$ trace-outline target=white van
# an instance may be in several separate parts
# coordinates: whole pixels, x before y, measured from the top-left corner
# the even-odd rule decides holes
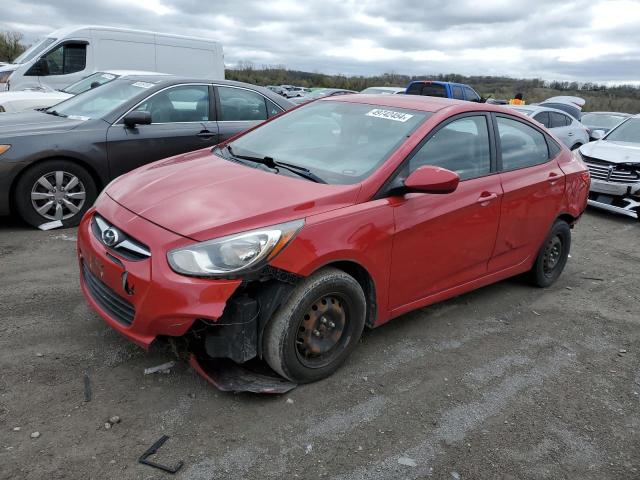
[[[61,89],[99,70],[127,69],[152,71],[206,79],[224,79],[224,62],[222,46],[219,42],[203,39],[175,35],[99,26],[83,26],[57,30],[41,41],[35,44],[10,64],[0,67],[0,91],[48,86],[54,89]]]

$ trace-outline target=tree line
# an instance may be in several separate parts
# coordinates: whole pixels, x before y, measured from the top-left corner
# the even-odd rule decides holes
[[[23,36],[21,33],[13,31],[0,32],[0,61],[5,62],[11,62],[27,49],[26,45],[22,42]]]

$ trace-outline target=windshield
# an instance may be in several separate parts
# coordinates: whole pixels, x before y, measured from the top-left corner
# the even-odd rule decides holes
[[[79,94],[91,89],[109,82],[119,77],[118,75],[102,72],[97,72],[79,81],[68,86],[62,90],[63,92],[75,95]]]
[[[112,82],[100,88],[93,89],[71,98],[47,110],[50,113],[55,113],[62,116],[77,117],[82,119],[101,118],[155,85],[153,83],[138,81],[132,79]]]
[[[20,64],[28,62],[41,53],[49,46],[57,40],[54,38],[46,38],[40,42],[35,44],[19,56],[12,62],[15,64]]]
[[[304,167],[330,184],[353,184],[362,181],[383,163],[386,159],[431,113],[397,108],[335,101],[318,101],[292,111],[242,136],[230,144],[234,154],[258,157],[270,157],[277,161]]]
[[[628,117],[621,115],[609,114],[605,114],[587,113],[582,116],[581,121],[584,125],[593,129],[611,129],[617,125],[621,122]]]
[[[630,118],[609,133],[605,138],[608,141],[614,141],[634,143],[640,143],[640,118]]]

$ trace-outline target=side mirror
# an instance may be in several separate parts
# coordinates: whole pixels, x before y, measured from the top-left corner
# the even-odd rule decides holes
[[[421,166],[414,171],[404,180],[404,185],[409,192],[419,192],[437,194],[446,194],[454,192],[457,188],[460,181],[458,174],[449,170],[433,166]]]
[[[606,135],[604,131],[602,130],[593,130],[590,135],[591,139],[596,140],[601,140]]]
[[[126,115],[123,120],[126,127],[133,128],[137,125],[148,125],[152,123],[152,118],[150,112],[140,111],[133,111]]]

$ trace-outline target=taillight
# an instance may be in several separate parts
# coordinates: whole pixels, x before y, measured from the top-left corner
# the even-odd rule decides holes
[[[587,169],[586,171],[581,172],[580,177],[582,181],[583,181],[585,185],[590,186],[590,173]]]

